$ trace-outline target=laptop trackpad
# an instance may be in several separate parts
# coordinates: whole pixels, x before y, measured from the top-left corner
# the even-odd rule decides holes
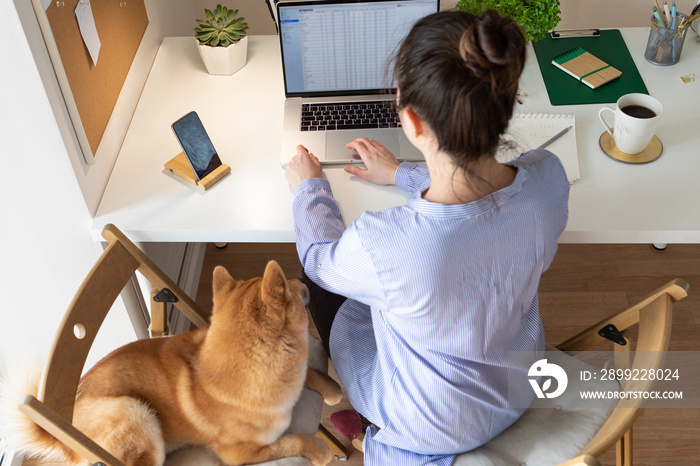
[[[345,147],[349,142],[362,137],[374,139],[384,145],[389,151],[398,156],[399,151],[398,134],[396,129],[388,130],[376,129],[378,130],[366,129],[362,130],[348,130],[328,131],[326,137],[326,161],[348,161],[359,158],[352,149],[350,150]]]

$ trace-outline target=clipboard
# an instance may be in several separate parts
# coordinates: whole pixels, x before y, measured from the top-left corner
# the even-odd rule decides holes
[[[550,101],[553,106],[564,105],[614,103],[623,95],[630,93],[649,93],[619,30],[600,30],[599,36],[561,38],[553,39],[549,32],[545,38],[533,43],[538,62]],[[552,59],[576,47],[581,47],[622,72],[620,77],[596,89],[592,89],[586,85],[572,78],[551,63]]]

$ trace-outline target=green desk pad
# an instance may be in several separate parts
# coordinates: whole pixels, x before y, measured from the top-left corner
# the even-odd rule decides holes
[[[540,40],[533,42],[533,46],[549,97],[551,105],[565,105],[615,103],[621,96],[630,93],[649,93],[634,62],[619,30],[600,30],[600,37],[577,37],[552,39],[551,34]],[[589,87],[555,66],[551,62],[553,58],[574,48],[579,46],[622,72],[620,77],[595,89]]]

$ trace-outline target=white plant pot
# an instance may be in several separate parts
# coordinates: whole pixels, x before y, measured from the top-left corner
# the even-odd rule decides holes
[[[214,75],[231,75],[238,71],[245,66],[247,57],[248,37],[246,36],[238,42],[225,47],[214,47],[198,43],[199,52],[208,73]]]

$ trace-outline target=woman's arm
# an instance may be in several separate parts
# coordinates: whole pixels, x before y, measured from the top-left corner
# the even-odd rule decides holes
[[[404,162],[397,168],[395,179],[395,185],[400,188],[412,193],[425,191],[430,185],[430,175],[426,165],[421,165],[411,162]]]
[[[360,138],[349,143],[346,147],[355,150],[364,163],[366,168],[364,169],[355,165],[346,165],[345,170],[351,174],[378,185],[394,185],[410,192],[424,191],[429,185],[430,177],[426,166],[407,162],[400,163],[391,152],[380,143],[372,139]]]
[[[374,306],[381,306],[385,301],[379,278],[370,255],[363,246],[355,223],[346,229],[342,217],[326,180],[316,178],[303,181],[296,190],[293,207],[297,250],[304,269],[309,278],[323,288],[334,293]]]

